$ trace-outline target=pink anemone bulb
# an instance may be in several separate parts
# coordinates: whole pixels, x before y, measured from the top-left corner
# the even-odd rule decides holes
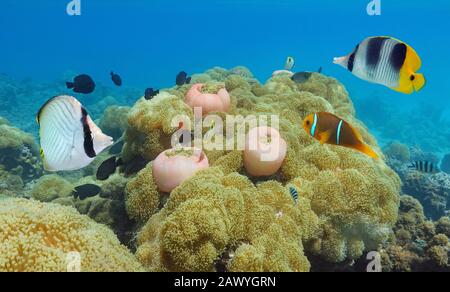
[[[207,156],[203,151],[193,148],[179,148],[175,149],[169,149],[160,154],[153,162],[152,168],[154,180],[160,191],[169,193],[174,189],[180,185],[186,180],[194,175],[198,171],[209,167],[209,162]]]
[[[291,71],[287,70],[277,70],[272,73],[272,77],[273,77],[281,75],[285,75],[291,77],[295,74]]]
[[[228,113],[231,108],[231,102],[230,95],[224,86],[225,85],[211,84],[203,84],[199,83],[193,85],[186,95],[185,101],[190,107],[195,108],[197,107],[202,108],[203,115],[207,115],[212,112],[223,112]]]
[[[258,127],[251,129],[247,135],[244,153],[244,165],[247,173],[254,177],[271,176],[278,172],[282,165],[286,156],[287,150],[287,143],[276,129],[264,126],[265,127]]]

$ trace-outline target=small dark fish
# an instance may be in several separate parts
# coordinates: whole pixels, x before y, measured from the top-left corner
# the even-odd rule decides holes
[[[323,69],[321,66],[318,70],[318,73],[321,74],[323,70]]]
[[[298,192],[295,187],[291,187],[290,186],[289,191],[292,197],[296,204],[297,202],[298,204]]]
[[[80,200],[84,200],[88,198],[93,197],[97,195],[101,192],[101,188],[97,185],[91,184],[85,184],[74,188],[73,195],[75,198],[79,198]]]
[[[439,169],[432,163],[428,161],[415,161],[417,162],[412,162],[409,168],[420,172],[433,174],[439,172]]]
[[[127,162],[127,163],[124,167],[123,171],[125,175],[129,175],[138,173],[140,171],[145,168],[150,161],[145,160],[140,157],[137,157],[132,160]]]
[[[116,166],[119,167],[123,165],[124,165],[123,159],[122,158],[118,158],[116,162]]]
[[[294,82],[299,83],[299,84],[307,82],[311,77],[312,76],[312,72],[297,72],[299,73],[295,73],[291,78]]]
[[[146,100],[150,100],[154,97],[160,93],[160,90],[155,90],[152,88],[147,88],[145,92],[145,96],[144,96]]]
[[[74,82],[66,82],[66,85],[68,89],[73,89],[74,92],[84,94],[88,94],[92,93],[95,89],[96,85],[92,78],[85,74],[81,74],[83,75],[76,76],[73,81]]]
[[[119,75],[114,73],[115,72],[111,72],[111,78],[113,82],[116,86],[122,86],[122,79]]]
[[[118,142],[117,141],[114,145],[109,148],[109,153],[113,155],[116,155],[121,153],[124,145],[124,142],[122,141]]]
[[[100,166],[97,171],[96,178],[97,176],[97,179],[102,181],[106,180],[113,174],[114,174],[117,168],[117,158],[114,156],[104,161]]]
[[[191,80],[192,82],[192,77],[188,76],[188,74],[186,72],[182,71],[176,77],[176,85],[181,86],[185,85],[186,84],[190,84]]]

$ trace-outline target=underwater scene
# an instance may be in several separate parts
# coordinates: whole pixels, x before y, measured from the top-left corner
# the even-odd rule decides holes
[[[450,87],[448,58],[450,1],[372,0],[345,1],[325,0],[127,0],[62,0],[58,1],[2,0],[0,10],[0,272],[450,272]],[[226,282],[232,286],[270,286],[261,277],[260,281]],[[193,286],[197,283],[184,278],[170,286]]]

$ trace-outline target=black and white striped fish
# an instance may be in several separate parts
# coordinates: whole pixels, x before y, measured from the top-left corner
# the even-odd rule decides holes
[[[430,173],[433,174],[439,172],[439,170],[433,163],[426,161],[417,161],[410,164],[409,168],[420,172],[426,173]]]
[[[396,91],[408,94],[421,90],[426,83],[423,74],[416,73],[421,67],[421,59],[413,48],[399,40],[389,37],[370,37],[361,42],[352,53],[347,56],[334,59],[334,63],[346,68],[356,76],[364,80],[386,86]]]
[[[295,187],[291,186],[290,188],[289,186],[289,191],[295,203],[298,203],[298,195],[299,197],[297,189]]]
[[[39,133],[41,148],[41,155],[44,164],[44,168],[48,171],[62,171],[77,170],[88,166],[95,158],[99,154],[114,143],[111,137],[104,135],[100,128],[94,123],[79,101],[70,96],[58,96],[47,101],[39,111],[37,117],[37,121],[40,127]]]

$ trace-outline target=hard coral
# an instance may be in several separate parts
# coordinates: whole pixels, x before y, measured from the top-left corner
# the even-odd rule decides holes
[[[0,165],[3,165],[4,169],[20,176],[26,182],[28,182],[42,174],[42,166],[40,162],[38,148],[36,145],[32,136],[23,132],[19,129],[8,125],[5,123],[0,125]]]
[[[55,199],[69,197],[72,193],[74,186],[69,182],[57,175],[47,175],[40,178],[36,183],[33,188],[31,192],[32,197],[36,200],[43,202],[51,202],[55,200]]]
[[[46,175],[39,179],[33,186],[30,192],[31,197],[42,202],[50,202],[61,205],[73,207],[79,211],[82,215],[87,215],[96,222],[109,226],[116,234],[122,242],[129,243],[129,237],[128,230],[131,224],[125,209],[125,187],[129,180],[118,174],[111,176],[108,180],[101,182],[96,181],[91,177],[84,177],[74,185],[58,175]],[[87,183],[97,184],[101,187],[101,191],[99,195],[83,200],[75,199],[71,193],[76,185],[81,185]]]
[[[113,137],[115,141],[120,138],[128,127],[128,123],[127,116],[130,110],[130,107],[118,106],[114,105],[107,108],[104,113],[98,125],[106,135]]]
[[[41,271],[67,271],[70,264],[68,260],[68,253],[77,252],[81,255],[81,271],[144,271],[141,266],[127,249],[121,245],[112,232],[105,227],[94,222],[87,217],[81,215],[71,208],[53,204],[48,204],[20,199],[5,199],[0,205],[0,248],[2,252],[0,256],[0,271],[15,271],[19,272],[30,271],[36,272]]]
[[[398,222],[394,229],[394,236],[386,247],[382,252],[382,258],[383,270],[387,272],[400,272],[441,271],[450,271],[449,260],[449,253],[450,249],[449,240],[446,228],[449,219],[445,216],[437,222],[427,221],[419,201],[409,196],[402,196],[400,210],[400,214]]]

